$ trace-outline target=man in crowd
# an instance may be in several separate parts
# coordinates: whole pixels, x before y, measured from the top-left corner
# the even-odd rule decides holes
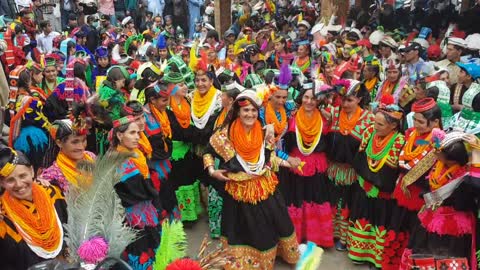
[[[37,47],[40,52],[40,53],[47,54],[52,52],[53,50],[53,41],[56,37],[60,35],[60,33],[53,31],[51,22],[46,20],[45,20],[40,23],[39,28],[40,28],[42,32],[38,35],[37,36]]]

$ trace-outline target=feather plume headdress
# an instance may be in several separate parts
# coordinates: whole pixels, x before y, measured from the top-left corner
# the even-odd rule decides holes
[[[284,90],[288,89],[290,82],[292,79],[292,72],[288,64],[287,63],[283,63],[280,69],[280,74],[278,80],[278,84],[279,88]]]
[[[120,175],[118,169],[121,165],[129,156],[128,154],[111,152],[102,157],[97,159],[94,166],[84,163],[76,165],[83,173],[79,175],[78,183],[86,182],[80,178],[91,177],[92,179],[90,187],[71,187],[66,197],[68,217],[68,222],[64,225],[66,233],[65,241],[70,249],[70,255],[75,261],[79,261],[91,264],[96,264],[108,257],[119,258],[126,247],[136,239],[137,235],[135,230],[129,227],[124,224],[125,216],[125,210],[121,203],[120,199],[114,190],[114,185],[120,181]]]

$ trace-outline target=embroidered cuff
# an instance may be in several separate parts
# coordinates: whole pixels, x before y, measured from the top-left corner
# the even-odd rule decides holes
[[[204,169],[208,168],[210,166],[214,166],[215,164],[213,156],[210,154],[204,154],[203,157]]]

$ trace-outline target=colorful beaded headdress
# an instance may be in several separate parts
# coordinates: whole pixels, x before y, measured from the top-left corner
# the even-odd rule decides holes
[[[437,105],[434,99],[432,98],[425,98],[415,102],[412,106],[412,111],[416,113],[419,113],[427,111],[432,109]]]

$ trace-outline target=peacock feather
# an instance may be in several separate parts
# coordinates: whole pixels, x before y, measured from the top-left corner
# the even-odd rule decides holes
[[[125,224],[125,212],[120,200],[114,189],[114,185],[120,181],[120,174],[118,169],[121,165],[129,156],[128,154],[108,152],[105,156],[97,159],[94,165],[84,163],[76,165],[82,173],[77,179],[79,183],[88,183],[89,181],[84,178],[92,178],[90,186],[71,187],[66,197],[68,217],[68,222],[64,226],[66,234],[65,240],[70,250],[70,256],[76,261],[81,261],[78,252],[79,248],[84,242],[96,237],[100,237],[106,240],[108,244],[108,249],[107,256],[112,257],[119,258],[126,247],[136,239],[137,235],[136,231]]]

